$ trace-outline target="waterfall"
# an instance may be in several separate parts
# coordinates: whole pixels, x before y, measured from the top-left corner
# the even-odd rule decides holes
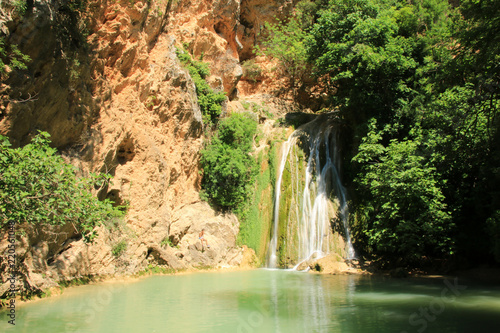
[[[337,146],[337,135],[336,124],[330,115],[323,115],[295,130],[283,145],[275,191],[273,231],[268,251],[267,266],[271,268],[278,268],[278,250],[286,249],[288,255],[292,257],[296,268],[300,263],[309,259],[322,257],[331,252],[333,247],[332,221],[342,222],[345,244],[343,251],[347,260],[356,257],[351,241],[348,225],[348,208],[345,188],[341,184],[339,171],[340,165],[340,159]],[[285,174],[289,175],[289,184],[283,185],[283,178]],[[283,236],[283,230],[287,230],[287,234]],[[285,199],[282,192],[289,196]],[[290,226],[294,229],[289,231]]]

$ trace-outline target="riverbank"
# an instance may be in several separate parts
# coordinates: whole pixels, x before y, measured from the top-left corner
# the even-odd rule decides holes
[[[366,262],[355,260],[344,260],[334,253],[327,256],[309,263],[298,268],[304,270],[309,267],[307,274],[332,275],[362,275],[385,276],[391,278],[405,278],[452,279],[457,278],[463,281],[481,282],[490,284],[500,284],[500,267],[494,267],[484,266],[468,269],[458,270],[444,274],[434,273],[428,273],[420,271],[410,271],[399,268],[388,270],[378,269],[370,262]],[[117,275],[84,277],[65,282],[61,282],[59,286],[45,290],[42,294],[30,297],[18,297],[16,300],[16,306],[22,306],[29,303],[37,302],[49,297],[56,297],[61,295],[67,290],[87,285],[110,284],[136,283],[147,277],[158,275],[187,275],[205,273],[218,273],[256,270],[261,268],[251,264],[252,262],[245,261],[241,266],[231,266],[227,265],[210,267],[192,267],[185,269],[175,270],[166,266],[150,266],[144,270],[131,275]],[[4,308],[0,306],[0,312]]]
[[[186,275],[202,273],[227,272],[246,271],[258,269],[258,268],[247,263],[237,266],[229,266],[229,265],[210,267],[211,266],[193,267],[185,269],[175,270],[166,266],[150,266],[144,270],[130,275],[115,275],[89,276],[77,278],[69,281],[61,281],[58,286],[46,289],[40,295],[24,296],[16,296],[16,307],[31,303],[40,301],[44,299],[56,297],[61,295],[67,290],[89,285],[106,284],[112,284],[135,283],[152,276],[157,275]],[[7,300],[0,300],[0,311],[4,310]]]
[[[334,275],[343,274],[375,275],[396,278],[430,278],[443,279],[458,278],[465,281],[471,281],[485,283],[500,284],[500,266],[483,265],[475,267],[458,269],[447,269],[446,271],[432,270],[427,271],[414,269],[409,269],[401,267],[389,269],[381,269],[374,263],[370,261],[364,261],[356,259],[348,260],[344,260],[337,254],[331,254],[319,259],[303,263],[297,268],[301,270],[309,269],[309,272],[316,274]]]
[[[147,278],[112,280],[103,283],[65,290],[63,295],[31,304],[26,304],[16,309],[16,327],[10,327],[5,312],[0,312],[0,332],[21,331],[79,332],[83,333],[116,331],[123,332],[160,332],[165,330],[189,333],[204,332],[304,332],[322,331],[359,333],[416,330],[408,319],[420,309],[427,309],[436,320],[428,322],[430,331],[493,331],[498,321],[500,287],[451,280],[425,279],[402,279],[388,278],[376,275],[371,276],[343,274],[323,275],[286,270],[260,269],[227,272],[224,267],[220,273],[208,270],[195,274],[152,275]]]

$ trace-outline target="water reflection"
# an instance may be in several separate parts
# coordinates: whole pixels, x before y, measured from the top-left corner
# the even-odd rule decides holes
[[[379,277],[351,276],[321,276],[307,273],[273,270],[258,270],[245,272],[195,274],[175,276],[156,276],[140,280],[134,283],[110,283],[80,287],[66,291],[63,295],[20,306],[16,310],[16,327],[9,326],[5,311],[0,313],[0,331],[31,332],[190,332],[319,332],[448,332],[495,331],[499,323],[500,313],[500,289],[496,286],[481,286],[467,282],[438,280],[390,279]]]

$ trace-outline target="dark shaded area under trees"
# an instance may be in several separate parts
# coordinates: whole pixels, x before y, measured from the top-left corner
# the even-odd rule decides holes
[[[431,267],[464,267],[475,264],[500,262],[500,155],[499,112],[500,72],[500,2],[493,0],[465,0],[453,5],[443,0],[330,0],[300,1],[289,22],[271,26],[269,39],[262,52],[293,64],[307,63],[317,80],[329,96],[328,108],[339,109],[350,129],[345,150],[346,169],[345,180],[351,189],[352,211],[350,224],[355,238],[357,251],[367,258],[379,260],[384,266]],[[295,71],[290,71],[292,87],[297,88]],[[294,35],[286,45],[288,35]]]

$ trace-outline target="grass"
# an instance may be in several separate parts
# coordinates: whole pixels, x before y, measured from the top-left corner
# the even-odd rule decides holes
[[[161,242],[160,244],[162,247],[167,245],[169,247],[174,247],[173,243],[172,242],[168,237],[167,235]]]
[[[66,281],[61,281],[58,283],[60,287],[65,288],[75,286],[79,286],[88,284],[91,282],[95,281],[95,279],[91,276],[84,276],[82,277]]]
[[[133,276],[138,277],[149,275],[169,274],[173,274],[179,271],[169,267],[156,266],[151,264],[149,264],[147,268],[142,271],[137,272],[137,273]]]
[[[115,257],[119,257],[127,248],[127,242],[124,240],[119,241],[121,242],[116,243],[113,247],[111,252]]]

